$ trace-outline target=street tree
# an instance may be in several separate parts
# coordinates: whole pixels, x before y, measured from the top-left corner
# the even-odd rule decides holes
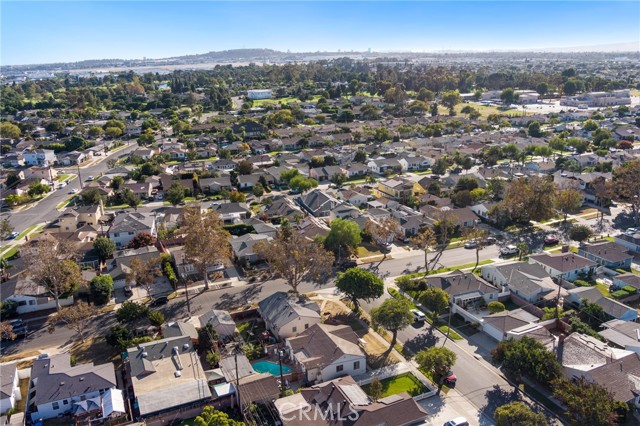
[[[279,230],[276,237],[271,242],[260,241],[254,247],[256,253],[267,262],[271,271],[285,280],[295,294],[298,294],[298,287],[302,281],[317,282],[326,277],[328,272],[331,268],[334,258],[332,254],[324,249],[322,245],[317,242],[309,240],[291,229],[287,224],[284,229]]]
[[[431,373],[432,378],[436,381],[437,387],[437,394],[439,394],[443,385],[444,380],[456,361],[457,356],[454,352],[447,348],[434,346],[420,351],[416,355],[416,361],[422,370],[424,369]]]
[[[418,298],[421,304],[425,306],[430,312],[430,316],[433,322],[437,320],[441,313],[447,309],[449,305],[449,295],[442,289],[434,287],[430,287],[421,292]]]
[[[93,245],[94,249],[97,253],[100,261],[103,262],[111,256],[115,252],[116,246],[114,242],[108,238],[103,236],[95,238]]]
[[[589,425],[592,426],[613,426],[618,424],[617,419],[617,410],[627,411],[628,407],[624,404],[617,401],[608,389],[597,383],[590,382],[582,376],[578,378],[570,380],[560,378],[552,382],[552,386],[553,396],[559,400],[566,408],[566,415],[570,423],[575,426]]]
[[[265,189],[264,191],[264,186],[260,183],[259,182],[253,187],[252,191],[253,195],[258,198],[258,201],[264,195]]]
[[[582,243],[587,240],[593,235],[593,231],[590,226],[581,224],[576,224],[578,225],[573,225],[569,228],[568,233],[569,238],[580,243]]]
[[[51,190],[51,186],[38,182],[39,181],[35,181],[30,184],[29,185],[28,190],[27,192],[30,197],[37,197],[47,193]]]
[[[485,229],[476,227],[465,229],[463,238],[466,242],[471,243],[471,242],[475,243],[474,249],[476,257],[476,262],[471,272],[475,272],[479,265],[479,253],[487,244],[487,239],[489,235],[488,231]]]
[[[336,172],[331,178],[331,182],[337,187],[342,187],[342,185],[346,182],[347,178],[345,174],[341,172]]]
[[[160,327],[165,321],[165,316],[161,311],[157,310],[149,310],[147,316],[148,319],[151,325],[155,327]]]
[[[413,247],[416,249],[423,251],[424,257],[424,262],[425,276],[427,276],[429,272],[429,268],[428,253],[436,246],[437,242],[435,233],[432,228],[428,227],[424,227],[420,232],[411,238],[410,241]]]
[[[60,310],[60,299],[69,295],[81,284],[84,282],[80,268],[75,261],[76,252],[74,247],[69,243],[65,241],[59,241],[52,239],[41,239],[22,250],[24,260],[26,265],[29,265],[27,272],[36,285],[41,285],[54,299],[56,303],[56,310]]]
[[[496,422],[496,426],[547,426],[549,425],[543,413],[534,412],[528,405],[521,401],[515,401],[496,408],[494,415]]]
[[[504,88],[500,94],[500,98],[506,106],[507,106],[514,103],[518,100],[519,96],[515,91],[513,88]]]
[[[518,259],[519,261],[530,253],[530,249],[529,245],[525,242],[523,241],[517,243],[516,246],[518,253]]]
[[[130,301],[124,301],[121,306],[116,312],[116,319],[119,323],[126,324],[130,324],[147,317],[148,311],[148,307],[142,304]]]
[[[301,192],[303,193],[318,186],[318,182],[314,179],[310,178],[306,178],[303,176],[295,176],[290,180],[289,185],[292,190]]]
[[[179,204],[184,200],[186,191],[178,181],[171,182],[169,189],[165,192],[165,197],[173,206],[177,206]]]
[[[458,90],[453,90],[442,93],[441,103],[449,109],[450,115],[453,115],[454,109],[456,105],[460,103],[462,99]]]
[[[633,213],[634,221],[636,225],[640,224],[640,159],[636,159],[626,162],[613,170],[613,189],[616,196],[620,201],[628,203],[631,207]]]
[[[149,258],[144,260],[140,257],[134,256],[129,263],[129,270],[125,275],[125,280],[128,286],[138,285],[144,288],[147,294],[147,296],[152,298],[152,291],[155,280],[157,277],[161,276],[160,262],[160,258]]]
[[[3,321],[1,322],[0,323],[0,341],[6,341],[13,340],[17,337],[15,333],[13,333],[13,326],[8,322],[10,321]]]
[[[413,323],[413,315],[411,312],[411,306],[405,298],[391,298],[386,300],[378,307],[372,308],[371,313],[372,322],[376,325],[379,325],[392,333],[392,338],[390,343],[389,352],[393,347],[397,340],[397,335],[398,331],[403,329]]]
[[[435,221],[433,227],[439,246],[439,250],[443,251],[449,243],[455,232],[457,227],[456,222],[456,217],[451,212],[451,210],[442,210],[435,213],[434,217]]]
[[[79,301],[72,306],[62,307],[48,322],[49,331],[53,331],[58,323],[62,323],[67,328],[74,331],[79,335],[82,342],[85,342],[85,333],[97,311],[97,310],[94,306],[83,301]]]
[[[337,218],[330,223],[330,230],[324,240],[325,249],[332,251],[339,262],[343,256],[349,256],[354,253],[361,242],[360,230],[357,224],[352,220]]]
[[[506,190],[504,198],[504,203],[509,209],[510,215],[512,219],[518,222],[527,222],[531,220],[538,221],[543,221],[551,218],[555,215],[554,204],[556,189],[554,182],[543,177],[532,177],[513,180]]]
[[[566,227],[567,219],[568,215],[574,213],[578,211],[582,205],[583,200],[582,193],[576,189],[572,188],[568,188],[557,191],[555,199],[555,207],[562,213],[563,217],[563,223]]]
[[[337,289],[348,297],[352,301],[354,313],[359,311],[359,300],[363,300],[369,302],[382,296],[384,292],[384,283],[381,278],[374,274],[361,268],[354,267],[349,269],[344,273],[339,273],[336,282]]]
[[[4,240],[5,239],[13,232],[14,228],[11,224],[8,218],[3,218],[0,222],[0,239]]]
[[[185,249],[186,259],[194,264],[197,270],[202,276],[205,283],[205,288],[209,288],[209,279],[207,269],[212,265],[218,263],[227,264],[231,257],[230,234],[224,229],[222,220],[216,212],[210,211],[203,213],[199,207],[188,207],[184,209],[184,220],[183,231],[185,235]]]
[[[382,219],[376,219],[375,221],[369,218],[365,224],[364,230],[375,244],[383,250],[383,257],[376,267],[377,269],[387,256],[387,247],[394,239],[398,238],[403,234],[398,220],[391,216],[389,216]]]
[[[96,205],[103,201],[103,197],[97,188],[87,188],[81,192],[80,197],[83,205]]]
[[[132,208],[136,211],[141,202],[140,196],[128,188],[124,188],[126,189],[121,192],[121,198],[125,204]]]

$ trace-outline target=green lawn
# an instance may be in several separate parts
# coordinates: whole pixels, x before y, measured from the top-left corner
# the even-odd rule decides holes
[[[272,104],[276,104],[283,103],[281,104],[294,103],[302,103],[299,98],[295,97],[285,97],[287,98],[271,99],[267,99],[253,100],[253,107],[259,107],[265,105]],[[321,95],[316,95],[312,98],[304,103],[311,102],[317,102]]]
[[[41,225],[32,225],[20,233],[16,238],[16,240],[19,240],[23,238],[26,234],[39,227],[39,228],[43,228],[45,226]]]
[[[605,284],[597,282],[595,286],[598,290],[602,294],[607,297],[611,296],[610,295],[609,289]]]
[[[19,247],[15,246],[13,247],[5,253],[2,256],[3,259],[11,259],[17,252]]]
[[[426,376],[434,385],[436,385],[435,381],[432,377],[431,373],[428,371],[424,369],[420,369],[418,370]],[[441,391],[445,394],[446,394],[449,392],[450,388],[445,385],[444,384]]]
[[[381,398],[398,394],[403,392],[407,392],[412,396],[416,396],[429,391],[412,373],[405,373],[398,376],[380,380],[383,388]],[[367,394],[369,391],[370,385],[366,385],[362,387]]]

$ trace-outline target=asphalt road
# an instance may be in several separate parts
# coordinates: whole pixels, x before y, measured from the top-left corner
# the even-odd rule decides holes
[[[37,204],[26,210],[18,212],[3,212],[0,216],[9,218],[11,224],[18,233],[33,225],[45,222],[50,222],[56,219],[60,215],[55,206],[72,196],[68,193],[73,189],[80,189],[80,179],[75,178],[66,186],[62,189],[56,190]],[[96,177],[105,172],[108,168],[106,159],[111,158],[118,158],[126,156],[139,146],[133,140],[129,145],[124,148],[105,157],[99,162],[85,168],[81,168],[80,172],[83,180],[90,176]],[[72,173],[77,174],[77,168],[72,167],[65,169]]]

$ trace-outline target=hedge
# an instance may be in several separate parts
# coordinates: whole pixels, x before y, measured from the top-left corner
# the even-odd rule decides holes
[[[626,297],[630,295],[627,291],[623,290],[619,290],[612,293],[611,292],[611,296],[615,299],[618,299]]]
[[[588,287],[592,285],[588,282],[584,280],[583,280],[578,279],[574,281],[574,284],[581,287]]]
[[[162,267],[164,275],[165,275],[175,290],[178,284],[178,280],[172,265],[169,260],[163,259]]]
[[[621,289],[623,290],[630,294],[634,294],[637,293],[637,289],[635,287],[631,286],[626,286]]]

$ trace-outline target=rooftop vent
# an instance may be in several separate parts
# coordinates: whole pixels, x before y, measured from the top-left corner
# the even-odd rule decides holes
[[[183,345],[183,350],[185,350],[185,351],[189,349],[190,345],[186,343],[184,344]]]
[[[181,371],[176,371],[175,370],[174,375],[176,378],[181,377],[182,373],[181,375]]]
[[[145,351],[143,351],[141,355],[142,355],[143,358],[146,358],[148,355],[149,354]]]
[[[59,385],[61,386],[65,385],[65,382],[63,381],[61,381]]]

